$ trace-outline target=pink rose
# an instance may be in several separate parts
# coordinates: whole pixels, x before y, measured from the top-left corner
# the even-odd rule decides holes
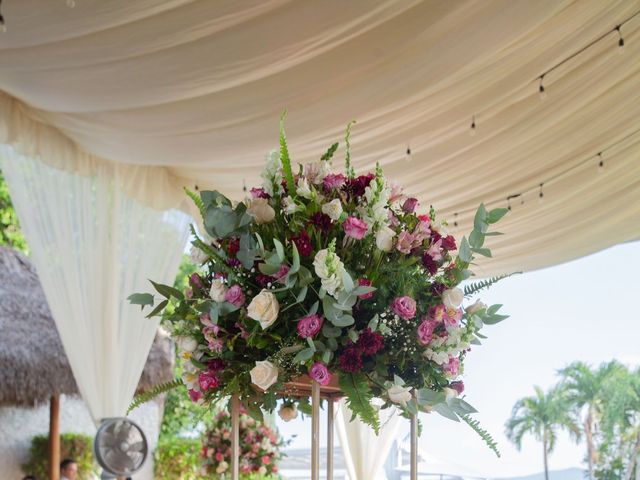
[[[216,461],[220,462],[224,460],[224,457],[221,452],[217,452],[215,455],[215,457]]]
[[[392,307],[393,310],[397,315],[406,320],[410,320],[415,316],[416,312],[416,303],[414,299],[408,296],[401,296],[403,297],[398,297],[393,300]]]
[[[458,395],[462,394],[464,391],[464,385],[463,381],[453,381],[455,382],[451,382],[449,386],[458,393]]]
[[[361,286],[371,286],[372,284],[373,283],[369,280],[365,278],[360,278],[358,281],[358,285]],[[357,296],[361,299],[368,299],[373,297],[374,293],[375,292],[370,292]]]
[[[413,213],[419,201],[415,198],[411,197],[406,199],[402,206],[402,210],[407,213]]]
[[[459,358],[455,357],[450,357],[448,363],[444,365],[443,366],[443,370],[447,373],[452,376],[454,376],[458,374],[460,365],[460,361]]]
[[[269,465],[271,462],[271,458],[267,455],[263,455],[265,456],[262,456],[261,460],[264,465]]]
[[[212,388],[218,387],[220,382],[217,376],[211,372],[205,372],[199,374],[198,380],[201,390],[206,391]]]
[[[323,324],[323,317],[314,313],[313,315],[309,315],[302,318],[298,321],[297,328],[298,335],[302,338],[311,338],[315,336],[321,329]]]
[[[309,376],[319,384],[324,386],[328,385],[331,379],[331,375],[325,365],[320,362],[316,362],[309,371]]]
[[[227,290],[225,296],[225,300],[230,303],[237,307],[241,307],[245,301],[245,297],[240,286],[236,284]]]
[[[414,235],[406,231],[402,231],[398,236],[396,247],[398,251],[405,254],[409,254],[414,247],[414,243],[415,239]]]
[[[192,402],[196,403],[197,402],[202,398],[202,394],[200,391],[196,391],[196,390],[191,389],[187,391]]]
[[[324,177],[323,182],[323,186],[324,190],[328,192],[332,190],[341,188],[344,184],[347,178],[342,174],[329,174]]]
[[[343,227],[346,234],[349,237],[360,240],[364,237],[366,233],[368,228],[367,224],[363,221],[355,217],[348,217],[343,224]]]
[[[423,345],[428,345],[432,341],[433,337],[433,333],[437,325],[437,322],[428,319],[428,317],[423,317],[423,321],[419,326],[417,330],[418,341]]]

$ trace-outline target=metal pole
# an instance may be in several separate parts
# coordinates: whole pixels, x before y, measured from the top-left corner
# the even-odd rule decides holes
[[[320,413],[320,385],[315,381],[311,381],[312,399],[312,442],[311,461],[312,465],[311,478],[313,480],[319,480],[320,476],[320,423],[319,419]]]
[[[418,469],[417,467],[418,463],[417,458],[418,460],[418,421],[417,423],[418,418],[417,415],[411,415],[410,426],[410,480],[418,480]]]
[[[59,428],[60,416],[59,412],[60,406],[60,401],[59,394],[56,393],[50,397],[50,414],[49,437],[49,480],[59,480],[60,476],[60,433]]]
[[[333,464],[334,435],[334,399],[328,397],[327,416],[328,416],[327,421],[327,474],[326,476],[327,480],[333,480],[333,472],[334,468]]]
[[[239,444],[239,417],[240,403],[238,395],[233,395],[231,399],[231,415],[232,423],[231,442],[232,446],[231,461],[231,480],[239,480],[239,455],[240,451]]]

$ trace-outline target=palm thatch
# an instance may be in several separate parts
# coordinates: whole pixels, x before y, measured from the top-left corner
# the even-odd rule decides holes
[[[53,394],[78,394],[78,389],[34,267],[24,255],[12,249],[0,247],[0,406],[34,406],[47,402]],[[138,386],[138,390],[146,390],[159,383],[170,381],[173,377],[173,354],[170,338],[158,331]]]

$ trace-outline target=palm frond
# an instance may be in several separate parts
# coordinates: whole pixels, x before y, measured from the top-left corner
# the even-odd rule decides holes
[[[157,385],[151,389],[144,392],[136,396],[132,402],[129,406],[126,413],[127,415],[133,410],[139,406],[143,404],[148,402],[158,396],[169,391],[184,385],[180,379],[175,379],[175,380]]]
[[[502,280],[510,277],[517,274],[521,274],[523,272],[513,272],[515,273],[505,274],[501,275],[492,277],[491,278],[475,282],[469,284],[464,287],[464,292],[465,296],[469,296],[474,294],[493,285]]]

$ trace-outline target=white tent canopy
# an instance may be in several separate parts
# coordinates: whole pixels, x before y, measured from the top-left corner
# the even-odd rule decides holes
[[[216,188],[235,198],[242,197],[242,183],[255,184],[265,153],[277,143],[277,119],[285,107],[289,112],[287,124],[293,159],[302,163],[318,157],[330,143],[341,138],[346,123],[354,118],[353,149],[357,169],[369,169],[380,160],[388,177],[398,180],[425,205],[432,204],[459,227],[451,230],[458,235],[469,231],[473,208],[482,201],[505,207],[508,195],[524,193],[512,201],[513,212],[499,229],[508,234],[492,241],[495,258],[483,273],[533,269],[560,263],[640,236],[640,122],[640,18],[637,0],[529,1],[351,1],[297,2],[293,1],[77,0],[73,9],[62,1],[25,0],[2,2],[7,31],[0,38],[0,141],[53,165],[83,172],[95,171],[101,163],[120,163],[125,191],[153,208],[184,207],[182,186]],[[543,80],[548,100],[538,99],[539,76],[550,69]],[[617,55],[619,36],[613,28],[621,23],[625,55]],[[552,68],[603,35],[603,39],[559,66]],[[597,175],[600,150],[604,159],[604,173]],[[478,135],[468,135],[474,114]],[[545,203],[537,204],[542,182]]]

